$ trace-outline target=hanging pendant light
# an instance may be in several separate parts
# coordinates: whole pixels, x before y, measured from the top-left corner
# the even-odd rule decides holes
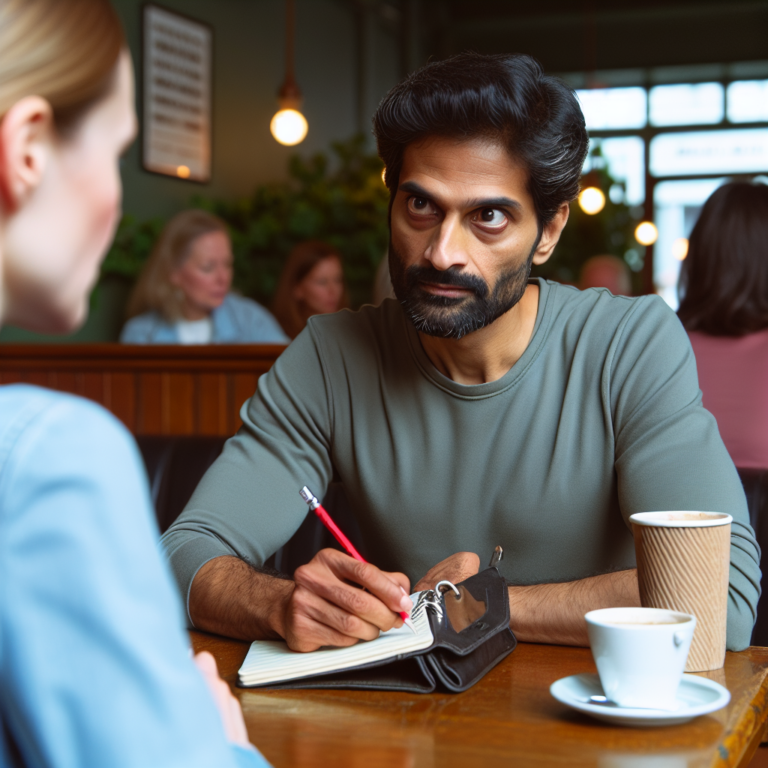
[[[296,83],[294,71],[295,7],[294,0],[286,0],[286,65],[285,80],[278,93],[279,110],[273,117],[270,123],[270,130],[274,138],[280,143],[287,146],[293,146],[299,144],[306,137],[308,130],[308,124],[300,109],[302,100],[301,93]]]

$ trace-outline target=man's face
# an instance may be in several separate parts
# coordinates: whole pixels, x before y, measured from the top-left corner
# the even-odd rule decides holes
[[[477,139],[459,142],[454,139],[432,137],[407,146],[391,216],[390,272],[395,293],[418,330],[429,335],[458,338],[488,325],[517,304],[526,289],[531,262],[542,263],[549,255],[538,254],[540,241],[538,223],[532,198],[527,190],[527,173],[499,143]]]

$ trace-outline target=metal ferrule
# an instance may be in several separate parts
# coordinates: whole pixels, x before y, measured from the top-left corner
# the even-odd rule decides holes
[[[319,502],[306,485],[300,490],[300,494],[303,500],[308,504],[311,511],[313,511],[320,506]]]

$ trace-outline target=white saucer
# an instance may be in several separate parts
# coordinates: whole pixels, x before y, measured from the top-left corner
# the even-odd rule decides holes
[[[603,690],[597,674],[581,674],[560,679],[551,685],[550,692],[558,701],[574,709],[604,721],[621,725],[648,727],[669,725],[685,723],[700,715],[711,713],[727,705],[731,698],[728,690],[719,684],[708,679],[688,674],[684,674],[678,690],[677,700],[679,708],[673,712],[662,710],[627,708],[611,705],[602,705],[589,702],[589,697],[593,695],[603,695]]]

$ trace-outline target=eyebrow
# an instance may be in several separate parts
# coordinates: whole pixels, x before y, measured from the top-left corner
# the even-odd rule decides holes
[[[481,208],[485,207],[494,208],[512,208],[518,211],[522,211],[522,205],[517,201],[511,198],[501,196],[489,198],[475,198],[465,201],[463,207],[470,208]],[[398,190],[431,200],[435,197],[415,182],[408,181],[400,184]]]

